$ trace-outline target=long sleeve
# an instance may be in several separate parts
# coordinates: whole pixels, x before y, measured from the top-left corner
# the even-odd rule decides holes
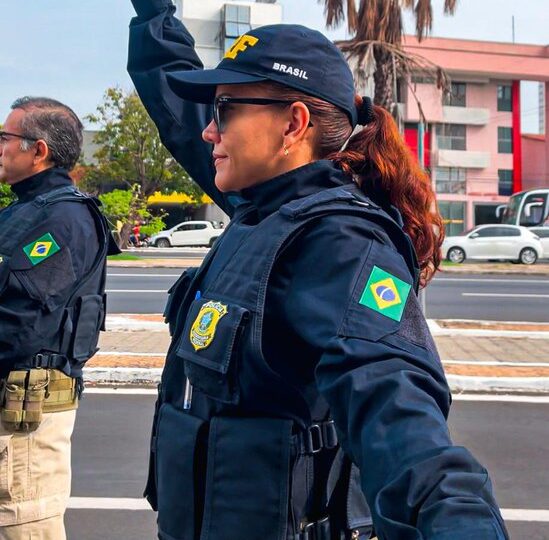
[[[174,16],[175,8],[170,0],[132,0],[138,16],[131,21],[129,46],[128,71],[143,103],[158,129],[163,143],[174,157],[209,196],[231,217],[234,208],[228,197],[217,189],[214,182],[215,172],[212,159],[212,145],[203,141],[201,134],[212,118],[211,106],[186,101],[176,95],[167,84],[166,74],[176,71],[202,69],[203,66],[194,49],[194,40],[182,23]]]
[[[59,203],[52,212],[51,216],[28,234],[9,260],[3,260],[0,264],[0,376],[6,375],[15,364],[43,350],[44,343],[58,332],[64,312],[64,307],[77,282],[90,270],[97,256],[99,245],[94,221],[88,210],[82,205],[67,204]],[[45,234],[50,234],[59,247],[58,251],[42,262],[34,266],[30,264],[23,247]]]
[[[378,539],[456,539],[465,537],[486,540],[507,538],[487,472],[465,448],[453,446],[446,423],[451,399],[441,363],[412,287],[412,280],[403,259],[392,246],[380,241],[381,236],[351,218],[338,217],[326,220],[302,237],[279,263],[278,276],[272,284],[267,303],[276,306],[269,315],[303,351],[302,357],[311,364],[311,372],[320,391],[327,400],[344,449],[361,471],[362,487],[371,509]],[[281,351],[276,350],[272,356],[273,364]]]

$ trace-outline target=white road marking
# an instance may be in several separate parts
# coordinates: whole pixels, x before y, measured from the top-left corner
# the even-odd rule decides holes
[[[533,283],[540,284],[549,284],[549,280],[544,280],[534,279],[530,280],[522,279],[491,279],[469,278],[435,278],[433,283],[446,281],[449,282],[477,282],[502,283],[531,284]]]
[[[180,277],[180,274],[151,274],[147,273],[139,274],[135,274],[109,273],[108,272],[107,277],[137,277],[141,278],[146,277],[157,277],[161,278],[166,277]]]
[[[513,395],[487,394],[452,394],[453,401],[489,402],[502,402],[525,403],[545,404],[549,404],[549,396],[545,395],[541,396]]]
[[[461,292],[462,296],[475,297],[484,297],[507,298],[549,298],[549,295],[541,294],[525,294],[503,293],[462,293]]]
[[[129,395],[157,395],[157,389],[141,388],[125,388],[89,387],[91,388],[86,387],[84,394],[94,394]]]
[[[145,499],[129,498],[109,498],[103,497],[99,498],[95,497],[71,497],[68,506],[69,509],[83,509],[106,510],[152,510],[149,503]]]
[[[502,515],[505,521],[531,522],[549,522],[549,510],[517,509],[501,509]]]
[[[122,289],[107,289],[106,292],[109,293],[167,293],[167,290],[150,290],[128,289],[124,290]]]
[[[145,499],[137,498],[76,497],[71,497],[68,506],[69,509],[108,510],[123,510],[146,511],[152,511],[151,507]],[[549,510],[523,509],[508,509],[504,508],[500,510],[505,521],[525,522],[549,522]]]

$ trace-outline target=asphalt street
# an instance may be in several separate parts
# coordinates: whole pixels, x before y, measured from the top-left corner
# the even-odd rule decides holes
[[[537,276],[489,274],[447,274],[436,277],[427,289],[427,317],[438,319],[462,319],[508,321],[549,322],[549,311],[546,306],[549,301],[549,278]],[[109,295],[109,313],[162,313],[165,304],[168,290],[184,269],[178,268],[118,268],[111,267],[108,271],[107,288]]]
[[[155,514],[147,508],[141,496],[146,477],[149,435],[155,399],[153,395],[127,395],[99,394],[88,392],[81,403],[73,440],[73,485],[71,505],[66,518],[69,540],[151,540],[155,538]],[[549,536],[549,469],[547,465],[546,444],[549,439],[549,426],[546,420],[549,401],[534,402],[479,401],[477,396],[472,402],[455,399],[449,422],[455,443],[465,445],[490,471],[499,504],[507,514],[518,516],[507,522],[513,540],[547,540]]]

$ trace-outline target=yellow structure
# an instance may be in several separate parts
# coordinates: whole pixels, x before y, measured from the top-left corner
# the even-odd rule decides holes
[[[172,194],[163,194],[160,192],[156,192],[148,198],[148,204],[157,204],[161,203],[168,204],[213,204],[212,199],[205,194],[201,197],[198,203],[195,199],[188,195],[184,193],[173,192]]]

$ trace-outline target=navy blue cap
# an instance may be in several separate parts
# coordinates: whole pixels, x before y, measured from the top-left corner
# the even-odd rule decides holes
[[[215,69],[172,72],[168,74],[168,83],[177,94],[187,100],[202,103],[213,103],[217,85],[244,84],[273,81],[326,101],[335,105],[348,114],[353,128],[358,122],[355,101],[355,89],[352,73],[341,51],[327,38],[321,33],[300,25],[276,24],[257,28],[238,38]]]

